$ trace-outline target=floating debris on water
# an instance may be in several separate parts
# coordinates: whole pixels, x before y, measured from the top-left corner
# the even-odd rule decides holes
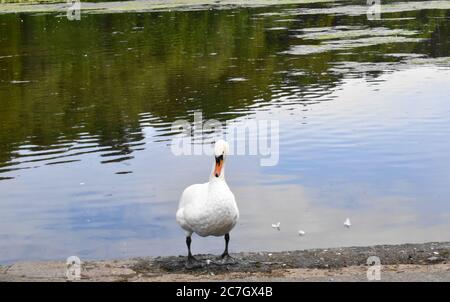
[[[120,175],[126,174],[130,174],[134,172],[131,171],[121,171],[114,173]]]
[[[270,31],[275,31],[286,30],[289,28],[285,27],[271,27],[273,28],[268,28],[265,30]]]
[[[303,236],[307,233],[305,231],[301,230],[298,231],[299,236]]]
[[[232,78],[228,79],[228,82],[242,82],[247,81],[247,79],[242,77],[235,77],[237,78]]]
[[[302,76],[306,75],[306,72],[304,71],[292,71],[294,72],[290,72],[289,75],[292,76]]]
[[[9,82],[12,84],[20,84],[29,83],[32,81],[24,80],[14,80]]]
[[[280,222],[275,223],[277,224],[272,224],[272,228],[274,228],[278,230],[279,232],[280,230]]]
[[[351,219],[347,218],[344,223],[344,226],[348,228],[350,228],[351,224],[350,220]]]

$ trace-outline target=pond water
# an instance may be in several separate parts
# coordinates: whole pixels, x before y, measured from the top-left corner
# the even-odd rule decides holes
[[[190,184],[207,181],[213,160],[210,156],[175,156],[171,150],[173,121],[180,119],[193,120],[195,111],[202,111],[203,118],[229,122],[279,120],[279,163],[273,166],[261,166],[259,155],[230,156],[227,166],[227,181],[235,195],[242,216],[231,236],[230,251],[269,251],[342,246],[450,240],[450,8],[447,1],[399,2],[383,0],[381,19],[374,20],[366,15],[365,0],[252,7],[201,7],[154,11],[81,11],[81,21],[68,21],[64,13],[48,10],[0,14],[0,264],[21,260],[63,259],[75,254],[82,259],[122,258],[135,256],[185,254],[184,234],[174,218],[181,191]],[[223,249],[223,238],[201,238],[193,236],[193,253],[220,253]],[[342,225],[348,216],[353,226],[348,229]],[[279,231],[270,226],[281,222]],[[305,230],[306,236],[298,236],[298,230]]]

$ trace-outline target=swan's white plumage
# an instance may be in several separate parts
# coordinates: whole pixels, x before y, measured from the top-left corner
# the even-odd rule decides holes
[[[211,175],[209,183],[195,184],[188,187],[183,191],[176,216],[177,221],[189,237],[193,232],[201,236],[222,236],[230,232],[236,224],[239,217],[239,212],[234,195],[229,188],[224,177],[224,168],[222,168],[222,172],[218,178]],[[228,145],[224,140],[219,140],[215,145],[215,156],[226,155],[228,152]]]

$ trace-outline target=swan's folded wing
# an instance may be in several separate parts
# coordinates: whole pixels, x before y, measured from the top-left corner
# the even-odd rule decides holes
[[[184,190],[180,199],[179,208],[183,208],[190,204],[194,203],[198,203],[205,202],[207,197],[207,193],[208,185],[207,183],[203,184],[195,184],[188,187]]]
[[[188,187],[184,190],[180,199],[179,207],[176,214],[176,219],[179,224],[184,230],[192,232],[194,227],[189,223],[190,219],[195,221],[196,212],[196,208],[205,202],[207,197],[207,193],[208,183],[204,184],[195,184]]]

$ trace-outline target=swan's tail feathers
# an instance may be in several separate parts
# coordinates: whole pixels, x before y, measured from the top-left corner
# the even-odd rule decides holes
[[[184,208],[179,208],[177,211],[176,215],[176,219],[178,223],[181,227],[185,222],[184,215]]]
[[[188,225],[184,217],[184,208],[179,208],[176,214],[176,219],[178,223],[186,232],[186,236],[191,236],[193,232],[189,226]]]

